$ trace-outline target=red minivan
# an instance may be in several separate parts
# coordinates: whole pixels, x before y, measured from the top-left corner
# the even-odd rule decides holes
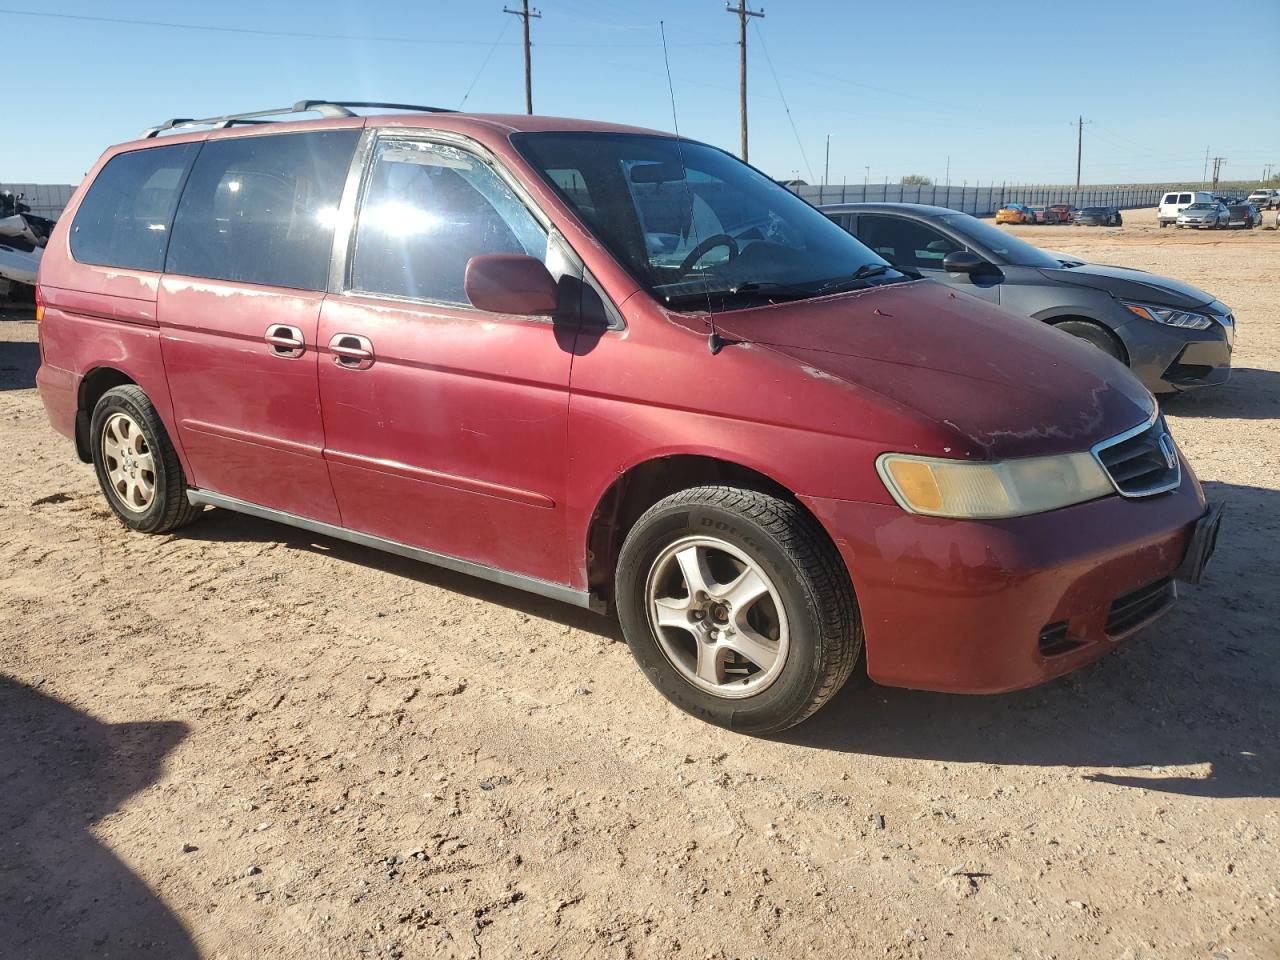
[[[379,548],[617,615],[640,667],[671,702],[708,721],[755,733],[799,723],[829,699],[861,663],[876,682],[939,691],[998,692],[1032,685],[1088,663],[1171,608],[1178,579],[1197,581],[1213,547],[1219,519],[1171,438],[1152,396],[1122,365],[1076,339],[890,265],[792,193],[720,149],[648,130],[544,117],[467,115],[398,105],[307,101],[281,111],[168,123],[105,153],[74,196],[50,239],[39,274],[40,391],[52,423],[96,469],[107,502],[128,529],[173,531],[212,505]],[[413,112],[360,116],[352,108],[395,107]],[[309,110],[320,119],[270,121]]]

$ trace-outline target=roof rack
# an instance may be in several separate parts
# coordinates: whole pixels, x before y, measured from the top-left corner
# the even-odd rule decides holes
[[[360,101],[300,100],[289,107],[226,115],[201,119],[183,118],[172,118],[142,132],[140,139],[153,138],[165,131],[180,128],[203,126],[223,128],[241,124],[259,124],[277,122],[271,118],[278,118],[297,113],[317,113],[326,118],[349,117],[357,116],[351,108],[374,108],[433,113],[451,113],[456,111],[447,108],[387,102]]]

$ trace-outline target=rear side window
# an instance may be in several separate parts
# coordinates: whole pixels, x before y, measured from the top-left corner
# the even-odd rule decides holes
[[[483,254],[527,254],[545,262],[548,250],[547,233],[505,182],[478,157],[451,146],[426,142],[382,140],[378,144],[360,210],[350,274],[350,288],[361,292],[464,305],[470,304],[464,290],[465,269],[471,257]]]
[[[1166,194],[1163,200],[1163,204],[1175,204],[1178,202],[1177,198],[1177,194]]]
[[[166,266],[168,273],[318,291],[326,288],[337,211],[359,130],[339,130],[211,140],[205,143],[193,167],[177,211]]]
[[[1177,203],[1191,203],[1193,198],[1190,193],[1179,194]]]
[[[75,216],[70,235],[71,255],[80,263],[159,272],[163,269],[165,252],[182,178],[197,144],[177,144],[120,154],[108,161],[90,187]]]

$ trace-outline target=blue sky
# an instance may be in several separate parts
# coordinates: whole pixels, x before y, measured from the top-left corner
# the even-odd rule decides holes
[[[822,0],[764,0],[765,18],[749,25],[751,161],[775,176],[821,180],[826,138],[831,133],[831,183],[891,180],[913,172],[943,181],[949,158],[951,182],[1071,182],[1075,173],[1075,117],[1085,116],[1085,182],[1199,182],[1207,149],[1226,158],[1225,178],[1257,179],[1268,162],[1280,171],[1280,62],[1257,25],[1280,23],[1276,0],[1225,0],[1209,8],[1181,0],[1033,2],[926,0],[908,5]],[[103,148],[171,115],[199,116],[282,105],[307,96],[421,102],[488,112],[520,112],[524,106],[519,21],[502,13],[503,0],[271,3],[224,0],[217,4],[67,0],[0,0],[0,33],[9,52],[6,85],[31,112],[21,125],[10,111],[0,143],[0,182],[77,182]],[[737,151],[737,22],[720,0],[542,0],[534,27],[534,109],[540,113],[586,117],[672,129],[658,22],[665,20],[681,133]],[[1222,64],[1179,64],[1174,55],[1206,48],[1191,37],[1200,24]],[[85,16],[217,27],[212,31],[77,19]]]

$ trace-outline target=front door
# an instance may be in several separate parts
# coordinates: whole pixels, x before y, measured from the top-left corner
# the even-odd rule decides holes
[[[202,489],[336,525],[340,519],[323,457],[324,439],[317,378],[317,327],[328,276],[336,214],[359,131],[348,129],[238,137],[206,141],[195,162],[178,207],[158,300],[162,350],[179,434],[193,471],[192,483]]]
[[[331,478],[345,526],[389,540],[563,585],[571,580],[564,531],[564,503],[567,408],[573,332],[554,320],[483,313],[469,305],[462,282],[469,258],[486,253],[528,254],[543,260],[557,277],[572,269],[561,247],[496,171],[475,154],[449,144],[409,139],[382,139],[376,142],[362,195],[343,292],[329,296],[321,310],[319,382]]]
[[[942,268],[942,261],[948,253],[967,250],[964,244],[921,221],[913,218],[884,214],[858,214],[855,234],[861,242],[894,265],[916,269],[926,277],[938,280],[969,294],[994,303],[999,303],[1001,274],[997,270],[974,277],[967,274],[949,273]]]

